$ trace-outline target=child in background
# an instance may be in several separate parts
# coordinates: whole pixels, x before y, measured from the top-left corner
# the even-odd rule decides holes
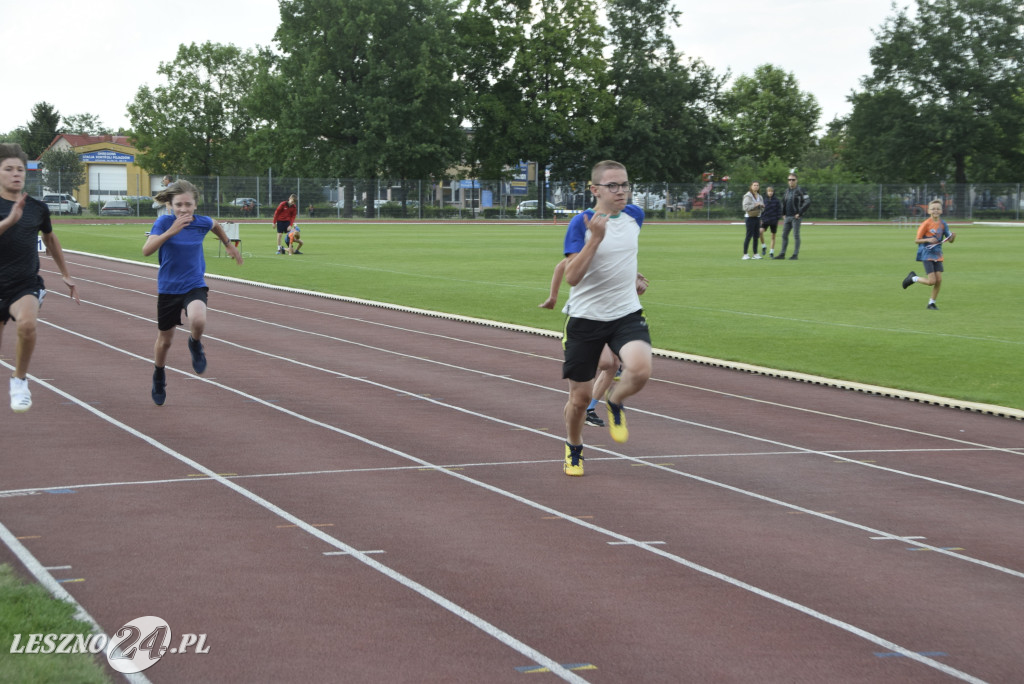
[[[948,224],[940,218],[943,211],[943,202],[936,198],[928,206],[930,217],[919,226],[915,242],[918,244],[917,260],[922,262],[927,276],[922,278],[912,271],[903,279],[902,286],[904,290],[916,282],[932,286],[932,294],[926,309],[938,310],[936,302],[942,281],[943,263],[942,242],[952,243],[955,239],[955,234],[949,228]]]
[[[300,234],[300,227],[297,225],[292,225],[291,229],[287,234],[285,238],[285,246],[288,254],[302,254],[299,250],[303,245]]]

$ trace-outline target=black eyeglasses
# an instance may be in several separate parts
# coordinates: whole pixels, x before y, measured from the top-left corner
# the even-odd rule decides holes
[[[788,181],[795,181],[798,179],[794,178],[788,178]]]
[[[601,184],[595,183],[591,185],[605,187],[612,193],[617,193],[621,191],[626,192],[630,191],[631,185],[628,183],[613,183]]]

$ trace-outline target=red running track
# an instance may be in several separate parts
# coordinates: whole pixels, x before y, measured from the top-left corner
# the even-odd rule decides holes
[[[54,580],[110,635],[140,615],[164,618],[175,636],[205,633],[209,653],[165,654],[138,679],[156,682],[857,682],[1024,682],[1024,431],[1020,421],[660,358],[649,386],[629,406],[631,440],[618,446],[601,429],[587,428],[586,477],[561,475],[564,391],[558,342],[551,337],[213,279],[206,342],[210,368],[202,379],[191,373],[183,330],[170,353],[167,404],[157,408],[149,397],[155,306],[154,268],[71,255],[84,303],[78,308],[55,290],[47,297],[33,369],[34,407],[24,415],[0,412],[4,440],[0,485],[0,561]],[[9,330],[3,361],[10,363],[14,343]]]

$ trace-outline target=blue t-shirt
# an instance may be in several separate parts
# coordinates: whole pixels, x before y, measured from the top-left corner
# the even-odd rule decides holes
[[[158,294],[184,294],[194,289],[207,286],[204,279],[205,261],[202,244],[206,234],[214,227],[211,217],[196,215],[192,223],[170,238],[159,249]],[[160,235],[167,231],[177,218],[172,215],[165,215],[157,218],[150,232],[154,235]]]

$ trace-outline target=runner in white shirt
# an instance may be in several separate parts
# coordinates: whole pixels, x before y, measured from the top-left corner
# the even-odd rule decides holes
[[[567,316],[563,338],[563,377],[569,380],[570,394],[564,412],[567,434],[563,471],[570,476],[583,476],[582,435],[585,418],[602,349],[606,343],[622,362],[622,375],[606,394],[610,434],[616,442],[625,442],[628,438],[623,401],[643,388],[651,374],[651,340],[638,295],[646,288],[646,281],[637,272],[638,238],[644,218],[643,209],[626,203],[630,189],[627,171],[620,162],[601,161],[592,169],[591,190],[596,200],[595,208],[573,217],[567,230],[564,251],[567,259],[565,278],[572,288],[564,310]]]

